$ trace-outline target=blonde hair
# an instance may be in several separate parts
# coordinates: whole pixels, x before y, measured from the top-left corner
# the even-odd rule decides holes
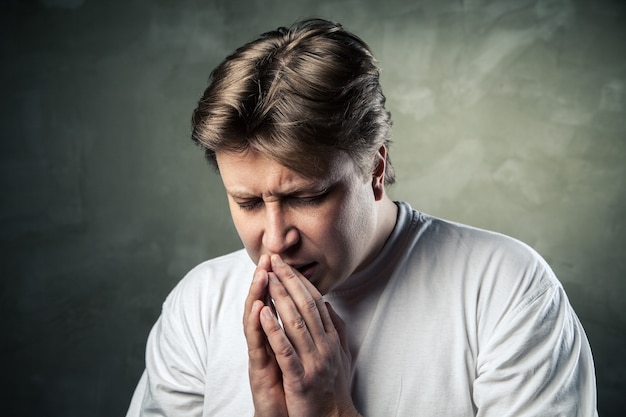
[[[192,139],[204,148],[208,160],[217,168],[215,152],[241,152],[251,148],[306,176],[315,177],[324,173],[329,153],[338,150],[346,152],[366,176],[372,174],[377,151],[384,145],[388,147],[391,125],[390,113],[385,109],[385,97],[379,82],[379,72],[375,59],[368,46],[357,36],[347,31],[339,24],[319,19],[310,19],[296,23],[288,28],[280,27],[241,47],[228,57],[211,73],[210,82],[192,115]],[[391,184],[395,179],[393,168],[388,160],[384,183]]]

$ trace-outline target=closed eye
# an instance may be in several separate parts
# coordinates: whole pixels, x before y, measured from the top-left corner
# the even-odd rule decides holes
[[[259,200],[254,200],[238,202],[237,203],[240,208],[241,209],[245,211],[250,211],[254,210],[258,208],[262,205],[262,200],[258,199]]]
[[[319,193],[311,196],[303,195],[292,195],[283,197],[283,203],[293,206],[315,206],[320,204],[328,197],[332,190],[333,189],[327,189]],[[246,211],[252,211],[260,208],[264,203],[262,198],[241,199],[235,198],[234,200],[241,210]]]
[[[330,194],[330,190],[328,190],[314,196],[294,197],[291,199],[295,204],[305,206],[314,206],[319,204],[323,202],[328,195]]]

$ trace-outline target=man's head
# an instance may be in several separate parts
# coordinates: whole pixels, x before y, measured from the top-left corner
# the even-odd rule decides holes
[[[394,182],[394,174],[386,156],[391,119],[384,107],[385,99],[382,93],[373,56],[362,41],[336,24],[321,20],[309,20],[269,33],[237,50],[213,71],[210,84],[193,115],[193,139],[204,147],[208,158],[218,169],[225,187],[234,224],[252,260],[257,263],[263,255],[279,254],[285,261],[313,283],[323,293],[330,291],[354,273],[364,268],[377,256],[395,223],[396,206],[385,194],[385,186]]]
[[[212,72],[210,83],[192,116],[193,131],[192,138],[205,149],[208,160],[217,167],[216,152],[237,152],[252,149],[307,177],[321,176],[325,171],[330,154],[344,150],[367,178],[375,167],[378,152],[382,146],[388,147],[391,123],[379,81],[379,72],[374,58],[367,45],[358,37],[344,29],[338,24],[318,19],[301,21],[292,26],[263,34],[260,38],[245,45],[228,57]],[[395,181],[393,168],[387,159],[385,177],[386,186]]]

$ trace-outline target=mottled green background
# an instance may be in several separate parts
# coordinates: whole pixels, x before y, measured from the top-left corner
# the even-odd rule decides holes
[[[2,92],[0,96],[0,198],[2,359],[4,363],[0,391],[4,416],[122,416],[143,366],[145,339],[169,290],[197,262],[240,247],[229,218],[222,187],[188,137],[190,115],[212,69],[229,51],[262,32],[313,15],[339,20],[369,42],[383,67],[383,84],[395,122],[392,154],[399,176],[391,194],[428,213],[510,234],[530,244],[544,255],[562,281],[588,333],[596,362],[601,416],[626,415],[626,226],[626,10],[619,0],[428,0],[404,1],[256,0],[177,1],[119,0],[4,0],[0,2],[0,40]]]

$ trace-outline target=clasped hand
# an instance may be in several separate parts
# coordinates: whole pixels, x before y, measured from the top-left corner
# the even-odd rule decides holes
[[[278,255],[269,256],[263,255],[259,261],[247,296],[243,321],[249,356],[249,377],[255,409],[255,417],[295,417],[358,416],[350,395],[350,376],[351,360],[346,338],[344,323],[313,285],[295,269],[284,263]],[[282,327],[271,308],[263,302],[268,293],[274,301],[275,308],[282,321]]]

